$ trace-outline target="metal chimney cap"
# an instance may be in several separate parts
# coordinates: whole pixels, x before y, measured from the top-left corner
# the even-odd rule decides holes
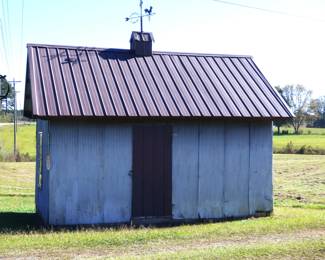
[[[131,34],[130,42],[133,41],[139,41],[150,42],[154,42],[154,38],[152,33],[150,32],[144,32],[140,33],[142,32],[133,31]]]

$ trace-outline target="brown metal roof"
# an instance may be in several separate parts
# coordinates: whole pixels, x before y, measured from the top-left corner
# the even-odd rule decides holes
[[[273,87],[269,84],[250,56],[177,53],[167,52],[154,52],[152,56],[146,57],[136,57],[128,50],[43,45],[29,44],[28,49],[28,59],[25,98],[25,115],[36,117],[180,117],[251,118],[287,118],[293,116],[289,109]]]

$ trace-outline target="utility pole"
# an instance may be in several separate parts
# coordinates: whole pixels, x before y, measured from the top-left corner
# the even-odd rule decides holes
[[[17,147],[16,142],[17,126],[17,115],[16,113],[17,109],[16,92],[16,83],[21,83],[21,81],[16,81],[13,77],[13,81],[8,81],[13,84],[14,103],[14,157],[16,161],[16,158],[17,151],[16,147]]]

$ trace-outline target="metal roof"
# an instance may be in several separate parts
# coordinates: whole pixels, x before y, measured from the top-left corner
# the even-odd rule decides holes
[[[267,81],[250,56],[178,53],[166,52],[153,52],[153,56],[145,57],[136,57],[128,50],[28,44],[28,55],[25,98],[25,115],[32,117],[148,117],[176,117],[237,118],[261,118],[266,119],[287,118],[293,116],[289,109],[277,92]]]

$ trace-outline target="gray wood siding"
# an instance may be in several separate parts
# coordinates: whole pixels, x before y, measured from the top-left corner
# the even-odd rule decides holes
[[[224,185],[224,217],[240,217],[249,215],[249,195],[248,191],[249,175],[249,123],[227,123],[226,126],[224,140],[225,138],[225,152],[224,150],[225,158]]]
[[[129,174],[131,169],[132,155],[132,144],[131,140],[132,136],[131,127],[127,125],[118,125],[82,122],[74,121],[76,122],[55,122],[51,123],[51,148],[52,166],[50,176],[50,211],[49,220],[50,224],[82,224],[126,222],[130,220],[131,212],[131,178]]]
[[[250,135],[250,171],[249,192],[249,196],[250,214],[253,214],[258,211],[271,211],[273,208],[273,199],[272,166],[272,143],[273,133],[272,128],[269,123],[255,123],[251,124]]]
[[[172,212],[173,218],[197,218],[198,214],[197,210],[198,206],[198,125],[188,124],[182,125],[178,124],[173,126],[172,143]]]
[[[222,123],[217,124],[204,124],[200,126],[199,145],[199,192],[198,213],[200,218],[219,218],[223,217],[223,184],[224,178],[223,174],[224,168],[224,124]]]
[[[272,122],[224,122],[217,123],[189,124],[178,124],[173,127],[173,183],[172,187],[173,207],[173,218],[207,218],[240,217],[253,215],[258,211],[269,211],[273,210],[272,191]]]
[[[269,211],[273,210],[272,189],[272,122],[224,122],[220,121],[212,123],[174,123],[172,137],[172,214],[175,219],[242,217],[252,215],[259,211]],[[51,121],[49,131],[44,121],[38,121],[37,130],[51,135],[47,138],[43,134],[43,165],[44,169],[43,178],[44,185],[42,190],[36,190],[37,207],[44,219],[48,219],[50,224],[80,224],[129,222],[131,218],[132,196],[132,178],[130,172],[132,168],[132,125],[75,121]],[[45,159],[47,147],[50,147],[51,163],[50,172],[46,172]],[[49,146],[47,140],[51,141]]]
[[[38,119],[36,129],[36,151],[37,149],[36,158],[36,165],[35,188],[35,198],[36,210],[41,216],[44,222],[46,223],[48,222],[49,212],[49,172],[46,167],[46,157],[49,151],[49,126],[48,121]],[[38,187],[39,180],[39,176],[40,162],[42,166],[42,183],[41,187]],[[42,159],[39,153],[40,145],[40,141],[39,132],[42,132]]]

